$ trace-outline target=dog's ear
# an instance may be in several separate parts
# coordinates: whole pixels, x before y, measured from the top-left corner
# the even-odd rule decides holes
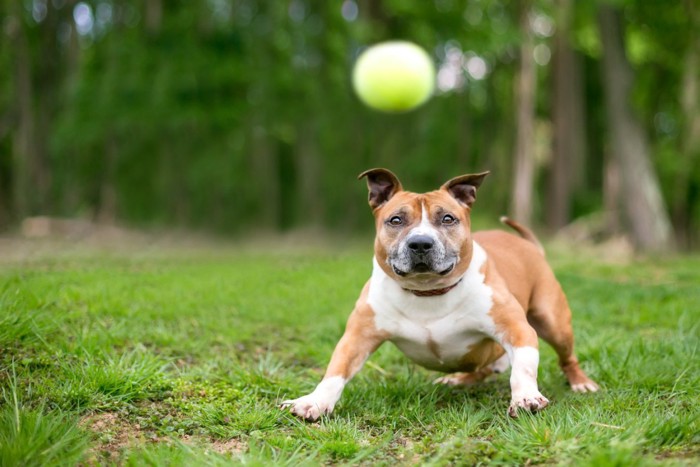
[[[484,178],[491,172],[487,171],[477,174],[469,174],[456,177],[448,181],[442,185],[441,189],[450,193],[450,195],[466,206],[471,207],[476,199],[476,192],[482,183]]]
[[[398,192],[402,191],[402,185],[396,176],[389,170],[381,168],[376,168],[365,171],[358,176],[358,180],[367,177],[367,183],[369,191],[369,205],[374,210],[381,206],[394,196]]]

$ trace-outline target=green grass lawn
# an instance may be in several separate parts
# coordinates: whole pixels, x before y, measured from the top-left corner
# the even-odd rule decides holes
[[[579,358],[585,371],[602,385],[602,393],[578,395],[569,392],[551,349],[543,343],[539,378],[541,391],[552,401],[544,413],[508,418],[509,387],[507,374],[465,391],[430,384],[437,375],[413,365],[390,344],[383,346],[347,388],[334,414],[313,425],[300,421],[276,408],[281,400],[306,394],[317,384],[356,298],[371,269],[371,245],[364,248],[273,251],[220,248],[108,254],[77,249],[0,262],[0,466],[113,463],[125,465],[314,464],[473,464],[696,465],[700,462],[700,360],[699,355],[700,257],[608,264],[589,254],[549,255],[572,305]]]

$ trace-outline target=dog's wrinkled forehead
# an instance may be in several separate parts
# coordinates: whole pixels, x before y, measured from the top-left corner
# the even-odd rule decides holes
[[[423,193],[403,192],[387,201],[383,207],[375,212],[375,215],[382,220],[389,220],[383,218],[395,215],[404,215],[410,218],[411,221],[420,222],[423,217],[427,216],[431,218],[443,213],[449,213],[455,216],[463,217],[466,213],[465,208],[455,199],[443,191],[432,191],[434,192]]]
[[[376,214],[381,217],[391,215],[397,213],[420,215],[422,208],[422,201],[419,194],[408,192],[403,192],[399,195],[395,196],[385,203],[385,204],[381,209],[377,210]]]

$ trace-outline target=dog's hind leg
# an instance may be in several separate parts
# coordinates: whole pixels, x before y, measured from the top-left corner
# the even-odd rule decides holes
[[[507,354],[503,354],[502,356],[492,363],[485,367],[479,370],[471,372],[461,372],[449,374],[434,380],[434,384],[442,384],[450,386],[470,386],[479,383],[491,375],[505,372],[510,367],[510,362]]]
[[[594,381],[590,379],[580,367],[574,352],[574,337],[571,322],[571,312],[566,298],[559,284],[552,275],[550,282],[546,287],[540,287],[536,289],[531,303],[532,308],[528,314],[528,320],[535,329],[540,337],[552,346],[558,355],[560,366],[574,392],[596,392],[600,388]]]
[[[482,381],[494,372],[488,367],[476,371],[467,373],[465,372],[452,373],[438,378],[433,381],[436,384],[443,384],[449,386],[470,386]]]

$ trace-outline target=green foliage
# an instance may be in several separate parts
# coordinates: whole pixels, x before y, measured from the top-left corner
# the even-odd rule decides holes
[[[41,210],[23,198],[35,198],[18,146],[20,137],[10,113],[0,121],[0,152],[15,157],[0,158],[0,190],[9,201],[0,205],[0,223],[11,215],[48,214],[116,219],[140,226],[179,226],[240,233],[293,228],[310,225],[345,231],[367,227],[371,221],[363,208],[364,189],[354,176],[369,167],[386,166],[395,170],[412,190],[433,188],[456,174],[491,168],[490,186],[507,187],[511,183],[515,126],[514,83],[520,35],[517,22],[519,3],[500,0],[465,0],[348,2],[222,0],[202,2],[143,2],[91,0],[79,3],[92,14],[92,27],[77,35],[73,3],[24,3],[25,9],[1,5],[11,16],[6,29],[11,46],[0,45],[0,63],[19,74],[19,64],[28,62],[36,101],[33,111],[46,119],[39,122],[45,170],[50,176],[50,190]],[[666,201],[674,210],[677,227],[692,236],[698,222],[699,163],[681,141],[690,130],[681,109],[682,77],[695,24],[685,3],[626,0],[613,3],[624,9],[628,52],[636,73],[635,106],[649,133]],[[459,51],[463,61],[478,55],[486,65],[485,79],[477,79],[461,64],[462,87],[440,91],[422,109],[403,115],[385,115],[366,109],[353,95],[349,80],[352,63],[363,47],[379,41],[398,38],[415,41],[431,52],[440,67]],[[532,1],[537,43],[553,52],[555,31],[568,35],[585,63],[586,142],[585,181],[574,189],[574,216],[600,211],[606,120],[598,66],[602,54],[596,17],[598,2],[573,2],[572,29],[559,31],[556,21],[560,4],[549,0]],[[538,66],[537,98],[539,194],[535,204],[546,205],[552,90],[551,61]],[[18,85],[8,73],[0,82],[0,108],[20,108]],[[482,192],[480,204],[500,214],[508,209],[509,190],[495,189]],[[26,36],[29,56],[21,56],[21,40]]]

